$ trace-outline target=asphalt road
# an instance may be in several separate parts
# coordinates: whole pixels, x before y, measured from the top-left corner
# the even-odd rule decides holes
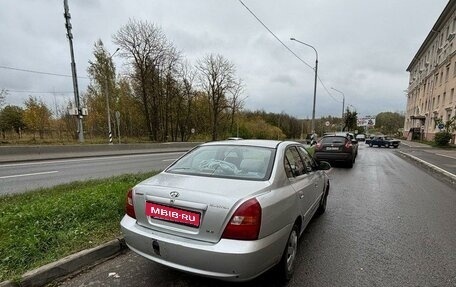
[[[19,193],[43,187],[47,187],[79,180],[95,179],[102,178],[129,173],[145,172],[155,170],[162,170],[180,156],[183,152],[144,154],[101,157],[37,161],[20,163],[0,164],[0,194],[13,193]]]
[[[279,281],[273,270],[250,282],[236,285],[191,275],[170,269],[149,261],[131,252],[126,253],[84,272],[64,282],[60,286],[389,286],[456,286],[456,197],[456,190],[450,185],[397,155],[397,151],[390,149],[373,149],[361,145],[358,157],[353,169],[335,167],[330,172],[332,187],[328,200],[327,212],[322,216],[313,220],[299,241],[300,246],[295,274],[292,280],[286,284]]]

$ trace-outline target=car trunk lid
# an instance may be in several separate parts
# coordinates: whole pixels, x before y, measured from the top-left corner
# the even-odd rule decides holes
[[[268,190],[269,181],[261,181],[245,180],[173,174],[164,172],[136,186],[134,190],[134,205],[138,224],[151,229],[189,238],[211,242],[219,241],[226,225],[237,207],[247,199]]]

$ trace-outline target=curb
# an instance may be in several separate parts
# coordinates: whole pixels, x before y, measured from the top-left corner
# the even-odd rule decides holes
[[[456,175],[453,174],[437,166],[427,162],[419,158],[402,151],[399,151],[399,153],[406,157],[407,157],[419,163],[444,176],[453,184],[456,184]]]
[[[82,270],[85,267],[93,266],[113,257],[117,255],[127,247],[123,238],[119,238],[93,248],[84,250],[38,268],[27,272],[20,277],[19,282],[5,281],[0,283],[0,287],[34,287],[43,286],[52,282],[58,279],[61,279]]]

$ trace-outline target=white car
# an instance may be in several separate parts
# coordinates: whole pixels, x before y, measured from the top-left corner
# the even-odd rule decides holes
[[[366,137],[364,134],[357,134],[355,137],[356,140],[359,141],[365,141]]]

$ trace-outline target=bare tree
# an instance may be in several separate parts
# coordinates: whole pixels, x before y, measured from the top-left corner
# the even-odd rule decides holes
[[[241,80],[239,80],[235,82],[235,83],[232,90],[230,92],[231,96],[229,100],[230,108],[230,118],[231,122],[230,125],[230,129],[231,133],[233,131],[235,116],[243,107],[246,98],[241,97],[241,96],[243,92],[244,88],[243,84]]]
[[[5,89],[1,89],[0,92],[0,108],[4,105],[6,100],[7,90]]]
[[[133,69],[132,73],[132,77],[135,82],[141,97],[143,105],[145,118],[150,140],[157,140],[158,116],[156,108],[157,106],[157,98],[153,98],[159,71],[158,72],[159,63],[163,60],[170,45],[166,39],[165,35],[161,29],[155,25],[146,21],[138,21],[130,19],[126,25],[120,28],[118,32],[113,37],[114,43],[119,46],[121,50],[120,55],[130,61],[130,63]]]
[[[221,55],[215,55],[211,54],[198,61],[197,66],[199,73],[199,82],[201,87],[207,95],[211,111],[212,131],[212,140],[217,140],[218,132],[218,124],[222,112],[229,107],[227,99],[227,94],[233,91],[237,86],[237,82],[235,78],[235,66]]]

